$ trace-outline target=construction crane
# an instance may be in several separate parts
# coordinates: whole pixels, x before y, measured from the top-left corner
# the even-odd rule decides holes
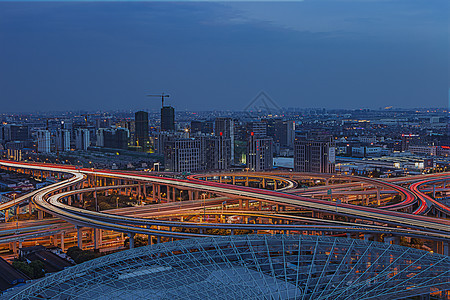
[[[162,105],[163,108],[164,106],[164,98],[166,98],[167,96],[167,98],[171,96],[169,95],[167,95],[163,93],[159,95],[146,95],[149,97],[161,97]]]
[[[81,114],[82,117],[83,115],[85,122],[87,128],[88,125],[88,118],[86,117],[91,116],[98,116],[101,114],[96,113],[98,114]]]

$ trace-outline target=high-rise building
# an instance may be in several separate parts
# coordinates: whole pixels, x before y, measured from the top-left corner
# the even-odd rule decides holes
[[[1,125],[0,128],[0,140],[5,141],[3,142],[12,141],[26,141],[30,139],[29,128],[29,126],[25,125],[11,124],[7,124],[5,125]]]
[[[196,134],[200,133],[205,134],[213,134],[214,132],[214,122],[212,121],[201,121],[193,120],[195,121],[191,121],[191,134]]]
[[[191,129],[190,127],[191,134],[201,133],[202,131],[203,125],[203,121],[198,121],[195,120],[191,121]]]
[[[70,131],[65,129],[61,129],[56,132],[56,146],[57,150],[62,152],[69,151],[70,151]]]
[[[129,136],[129,132],[127,128],[122,128],[108,129],[100,128],[97,132],[97,146],[101,147],[117,149],[127,149],[128,147]]]
[[[225,138],[229,138],[231,141],[231,162],[234,163],[234,120],[231,118],[223,117],[216,118],[214,131],[216,136],[221,136],[221,135]]]
[[[47,130],[41,130],[37,131],[37,149],[39,153],[50,153],[51,145],[50,132]]]
[[[82,150],[86,151],[90,145],[90,133],[88,129],[82,128],[78,128],[76,132],[75,146],[77,150]]]
[[[10,127],[11,140],[16,141],[25,141],[30,139],[29,125],[21,125],[11,124]]]
[[[291,120],[285,120],[278,118],[272,119],[265,119],[261,121],[267,124],[267,136],[272,137],[274,141],[274,143],[278,143],[281,147],[291,147],[293,146],[295,127],[295,122]]]
[[[249,135],[252,131],[255,137],[266,137],[267,135],[267,124],[266,122],[258,121],[255,121],[248,123],[248,133]]]
[[[207,170],[226,170],[230,168],[231,164],[231,139],[227,138],[222,135],[217,136],[210,136],[205,138],[204,148],[202,150],[202,156],[205,160],[205,165]]]
[[[143,111],[139,111],[135,113],[135,133],[136,145],[145,148],[147,148],[149,143],[149,124],[148,113]]]
[[[174,131],[175,129],[175,111],[173,107],[169,106],[165,106],[161,108],[161,131]]]
[[[328,173],[335,173],[335,144],[331,137],[314,137],[314,139],[310,138],[298,139],[294,141],[294,170],[297,172]]]
[[[205,168],[202,166],[201,157],[201,142],[197,139],[190,139],[173,139],[166,142],[165,147],[164,155],[165,165],[165,170],[173,172],[191,172],[201,170]]]
[[[272,138],[266,137],[258,137],[251,133],[247,145],[247,159],[246,157],[247,164],[247,168],[252,171],[259,171],[271,169],[273,168],[273,142]]]

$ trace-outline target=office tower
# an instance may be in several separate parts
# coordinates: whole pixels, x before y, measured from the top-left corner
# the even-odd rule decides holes
[[[128,147],[129,136],[129,132],[127,128],[106,129],[100,128],[97,132],[97,146],[101,147],[117,149],[127,149]]]
[[[270,169],[273,167],[273,142],[272,138],[266,137],[258,137],[251,133],[247,145],[247,168],[252,171],[260,171]]]
[[[50,139],[50,132],[47,130],[40,130],[38,131],[37,132],[37,149],[39,153],[50,153],[51,140]]]
[[[30,139],[29,128],[29,126],[25,125],[17,125],[14,124],[10,125],[10,136],[12,141],[25,141]]]
[[[290,120],[286,121],[287,133],[287,135],[286,146],[292,149],[294,147],[295,135],[295,121]]]
[[[173,107],[169,106],[165,106],[161,108],[161,131],[174,131],[175,129],[175,112]]]
[[[281,147],[291,147],[293,146],[295,127],[295,122],[291,120],[285,120],[277,118],[273,119],[265,119],[261,121],[267,124],[267,136],[272,137],[274,141],[274,143],[278,143]]]
[[[294,145],[294,170],[297,172],[328,173],[335,173],[335,144],[331,137],[322,137],[318,136],[313,138],[311,137],[295,140]]]
[[[201,162],[201,144],[200,140],[192,139],[173,139],[166,142],[165,147],[164,155],[165,163],[165,170],[173,172],[191,172],[200,170],[204,169]]]
[[[56,132],[56,147],[58,151],[62,152],[66,151],[70,151],[70,131],[65,129],[61,129]]]
[[[207,170],[226,170],[230,168],[231,164],[231,139],[227,138],[222,135],[217,136],[210,136],[205,138],[204,148],[202,150],[202,156],[205,160],[205,165]]]
[[[225,139],[226,138],[230,138],[231,142],[231,162],[234,163],[234,121],[232,118],[220,117],[215,119],[215,129],[214,131],[216,136],[218,136],[223,135]]]
[[[191,121],[191,129],[190,127],[191,134],[201,133],[202,131],[203,125],[203,121]]]
[[[80,128],[78,128],[76,132],[75,146],[77,150],[82,150],[86,151],[90,145],[90,133],[88,129]]]
[[[266,122],[258,121],[255,121],[248,123],[248,133],[249,135],[252,131],[255,137],[266,137],[267,135],[267,124]]]
[[[214,133],[214,122],[212,121],[191,121],[191,134],[199,134],[197,133],[207,134],[209,135]]]
[[[30,139],[29,131],[29,127],[27,125],[7,124],[5,125],[1,125],[0,128],[0,140],[5,141],[3,142],[12,141],[26,141]]]
[[[136,145],[145,148],[147,148],[149,143],[149,124],[148,113],[143,111],[139,111],[135,113],[135,131]]]
[[[136,145],[135,130],[135,121],[133,120],[124,120],[117,123],[116,122],[116,127],[124,128],[128,129],[129,135],[129,143],[132,145]]]

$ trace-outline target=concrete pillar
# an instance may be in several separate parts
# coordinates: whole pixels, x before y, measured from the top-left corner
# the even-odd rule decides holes
[[[161,237],[159,236],[157,236],[157,243],[161,243]]]
[[[23,241],[21,240],[19,240],[19,249],[23,248],[22,247],[22,245]]]
[[[188,192],[188,200],[193,200],[194,199],[193,192],[194,191],[190,190]]]
[[[76,224],[77,236],[77,244],[78,248],[82,249],[82,227],[77,225]]]
[[[61,233],[60,242],[61,246],[60,247],[63,252],[65,251],[64,238],[65,233],[63,232]]]
[[[134,248],[134,240],[135,234],[133,233],[128,233],[129,241],[129,248],[132,249]]]
[[[57,247],[58,245],[58,238],[56,233],[54,236],[53,234],[53,246]]]
[[[161,203],[161,185],[157,185],[157,191],[158,199],[158,203]]]
[[[377,201],[377,206],[380,206],[380,200],[381,196],[380,193],[380,189],[378,186],[377,191],[377,195],[376,193]]]
[[[7,222],[9,218],[9,209],[5,210],[5,222]]]
[[[151,245],[152,243],[152,237],[149,233],[148,235],[148,245]],[[150,229],[152,227],[150,225],[146,225],[146,229]]]
[[[152,198],[153,202],[156,202],[156,185],[154,184],[152,184]]]
[[[95,250],[99,249],[99,248],[101,245],[99,230],[101,229],[93,228],[93,236],[94,248]]]

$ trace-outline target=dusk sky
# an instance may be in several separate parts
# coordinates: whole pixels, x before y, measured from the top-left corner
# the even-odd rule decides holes
[[[260,91],[265,91],[279,107],[369,108],[393,107],[447,107],[450,82],[449,0],[307,0],[300,2],[264,2],[260,3],[216,2],[36,2],[0,2],[0,112],[16,112],[82,110],[114,110],[159,109],[161,101],[144,95],[164,92],[172,95],[167,103],[179,110],[243,110]]]

